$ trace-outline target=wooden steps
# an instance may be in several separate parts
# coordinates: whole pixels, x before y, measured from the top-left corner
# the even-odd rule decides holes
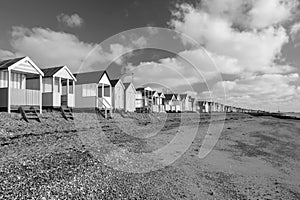
[[[111,109],[98,108],[98,110],[97,108],[98,112],[103,118],[108,119],[112,119],[111,112],[112,112]]]
[[[41,121],[38,114],[38,110],[34,108],[29,108],[29,109],[27,108],[19,107],[19,111],[21,114],[23,118],[26,122],[29,122],[29,120],[35,120],[39,122],[41,122]]]
[[[72,119],[70,120],[74,120],[74,117],[70,108],[69,107],[65,107],[64,106],[60,107],[61,112],[63,117],[67,120]]]

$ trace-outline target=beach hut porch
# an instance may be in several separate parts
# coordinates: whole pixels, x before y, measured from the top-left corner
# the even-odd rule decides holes
[[[4,63],[0,69],[0,108],[6,110],[9,114],[13,110],[18,110],[19,106],[29,107],[33,107],[37,108],[42,112],[41,105],[42,107],[42,97],[41,88],[42,78],[43,74],[33,62],[27,57],[22,57],[24,58],[13,59],[6,61],[1,61]],[[28,76],[34,75],[38,75],[38,80],[36,84],[30,84],[28,81]],[[5,62],[12,63],[5,65]]]

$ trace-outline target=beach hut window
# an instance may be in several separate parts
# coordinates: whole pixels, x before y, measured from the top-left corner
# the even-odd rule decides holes
[[[110,87],[108,86],[104,86],[104,95],[105,97],[109,97],[110,95]]]
[[[73,94],[73,81],[69,81],[69,94]]]
[[[6,71],[0,71],[0,88],[4,88],[8,87],[8,82],[7,84],[8,76],[8,72]]]
[[[45,78],[41,81],[43,81],[43,92],[52,92],[52,78]]]
[[[95,85],[89,84],[83,84],[82,87],[82,96],[86,97],[89,96],[96,96],[96,90]]]

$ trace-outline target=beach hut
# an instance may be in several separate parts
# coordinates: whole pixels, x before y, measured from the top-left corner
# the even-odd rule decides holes
[[[151,109],[153,100],[153,96],[154,92],[152,88],[148,87],[141,87],[136,89],[136,111],[139,112],[149,112]]]
[[[45,75],[29,57],[22,57],[6,60],[0,61],[0,107],[3,111],[4,108],[9,114],[13,110],[17,110],[20,106],[27,107],[31,107],[39,109],[40,114],[42,111],[42,77]],[[36,84],[28,84],[27,80],[28,76],[31,76],[36,74],[39,78]]]
[[[164,103],[165,96],[163,92],[159,92],[158,94],[159,98],[158,98],[159,112],[165,112],[165,108]]]
[[[164,101],[165,111],[168,112],[175,112],[176,108],[176,103],[175,105],[176,99],[176,98],[174,94],[165,94],[164,97],[165,95]]]
[[[112,92],[112,107],[115,109],[120,110],[124,110],[124,93],[125,87],[121,80],[122,79],[114,79],[116,80],[111,80]]]
[[[192,98],[190,95],[186,94],[180,94],[181,107],[182,111],[185,111],[190,112],[188,111],[193,111],[193,105],[194,101],[193,103]]]
[[[152,107],[152,111],[155,112],[159,112],[159,95],[157,91],[154,91],[153,95],[152,96],[152,103],[153,101]]]
[[[105,112],[105,118],[109,112],[111,115],[112,105],[112,91],[111,82],[108,75],[106,71],[93,71],[95,72],[90,72],[74,74],[77,80],[75,88],[75,110],[81,110],[86,111],[97,110]]]
[[[175,98],[174,105],[175,103],[175,111],[178,112],[182,112],[182,102],[180,96],[180,94],[174,94]]]
[[[45,68],[41,69],[44,75],[42,82],[42,104],[43,108],[59,108],[63,106],[65,107],[72,108],[75,106],[75,94],[74,96],[76,79],[67,66],[59,66],[57,67],[53,67]],[[28,79],[28,83],[33,85],[37,83],[38,79],[35,75]]]
[[[136,90],[133,84],[134,83],[124,83],[125,89],[125,111],[130,112],[134,112],[136,109],[135,104],[136,98],[135,100]]]

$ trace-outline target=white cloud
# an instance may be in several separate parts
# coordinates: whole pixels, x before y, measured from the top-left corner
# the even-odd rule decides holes
[[[130,63],[124,67],[124,72],[130,75],[134,72],[134,81],[137,87],[147,83],[150,84],[157,84],[169,88],[176,89],[176,87],[186,86],[187,89],[192,90],[191,86],[196,83],[200,81],[205,81],[197,69],[187,63],[183,59],[177,58],[167,58],[159,60],[158,62],[141,62],[138,66],[134,66]]]
[[[87,71],[93,69],[101,69],[114,60],[118,63],[121,63],[120,57],[123,53],[130,50],[130,49],[118,44],[111,44],[108,50],[104,51],[101,47],[96,44],[82,42],[74,35],[63,32],[57,32],[50,29],[38,28],[34,28],[30,29],[22,27],[13,27],[11,34],[12,38],[10,43],[16,52],[30,57],[37,63],[42,66],[67,65],[74,71],[82,70]]]
[[[226,91],[227,100],[229,104],[240,106],[249,107],[262,108],[262,106],[271,110],[275,108],[279,105],[284,105],[286,106],[292,102],[296,103],[295,106],[299,105],[299,101],[297,104],[296,102],[300,100],[300,92],[296,85],[290,84],[293,82],[299,80],[299,76],[296,72],[291,74],[284,75],[278,74],[268,74],[251,76],[246,78],[234,80],[235,81],[227,81],[219,82],[215,85],[214,92],[217,95],[219,91],[223,90],[223,87],[225,87]],[[204,95],[207,93],[203,93],[203,97]],[[290,105],[290,108],[294,107]]]
[[[0,49],[0,60],[8,59],[16,57],[14,56],[16,55],[12,52],[7,50]]]
[[[249,13],[251,19],[250,24],[251,27],[256,28],[264,28],[274,24],[276,24],[287,21],[287,20],[291,19],[292,15],[292,11],[297,7],[298,1],[294,0],[257,0],[253,2],[253,6]]]
[[[252,72],[263,72],[274,71],[271,66],[276,58],[280,54],[282,46],[288,42],[288,35],[283,27],[276,28],[271,26],[261,31],[252,30],[246,31],[238,31],[232,27],[233,24],[225,19],[213,16],[200,10],[184,4],[182,7],[184,10],[183,20],[174,19],[170,22],[176,30],[185,33],[193,38],[198,42],[206,47],[208,51],[223,57],[227,57],[231,62],[235,59],[236,66],[240,66],[244,70]]]
[[[290,102],[294,99],[298,99],[299,93],[297,87],[293,81],[298,80],[298,74],[292,72],[296,72],[296,68],[287,64],[279,64],[277,61],[282,59],[281,51],[284,45],[289,42],[289,34],[283,24],[294,17],[293,12],[297,9],[298,1],[292,0],[227,0],[222,1],[212,0],[204,0],[199,7],[194,7],[188,4],[182,4],[178,5],[178,10],[174,11],[170,24],[175,30],[183,33],[191,37],[206,48],[210,55],[218,66],[219,73],[228,74],[233,74],[240,78],[235,81],[222,81],[217,84],[217,90],[202,92],[206,97],[220,94],[223,83],[229,92],[229,101],[237,104],[256,106],[268,102],[274,107],[275,102]],[[182,52],[178,55],[185,55],[194,63],[205,65],[201,67],[201,71],[214,71],[212,65],[204,64],[202,54],[197,49]],[[298,25],[294,25],[292,33],[298,32]],[[183,37],[182,39],[184,44],[190,43]]]
[[[290,31],[291,37],[294,42],[296,38],[297,38],[300,31],[300,22],[293,24]]]
[[[67,26],[72,28],[77,27],[83,26],[82,25],[84,21],[79,15],[75,13],[76,14],[69,15],[62,13],[57,16],[57,18],[58,22],[62,23]]]
[[[147,42],[147,39],[144,37],[142,36],[138,38],[134,40],[135,39],[131,40],[131,43],[135,46],[139,48],[141,48],[145,46],[146,46]]]

